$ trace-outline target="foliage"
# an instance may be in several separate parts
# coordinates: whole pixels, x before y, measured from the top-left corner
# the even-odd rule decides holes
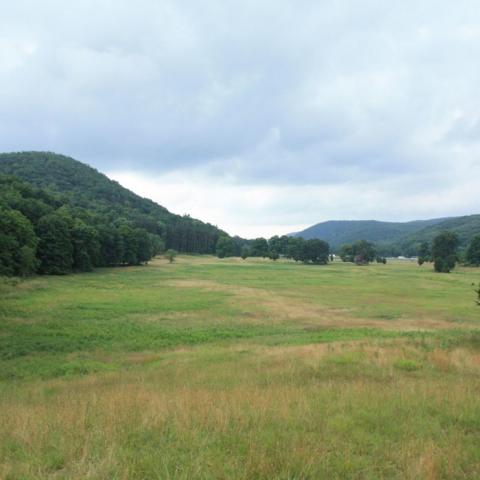
[[[64,217],[56,213],[52,213],[40,218],[36,230],[39,240],[38,251],[37,255],[40,263],[39,268],[39,273],[61,275],[71,273],[73,265],[73,253],[74,249],[71,240],[69,226]]]
[[[360,240],[351,245],[349,244],[343,245],[340,251],[340,256],[343,262],[353,262],[360,265],[367,264],[375,260],[376,256],[376,252],[375,248],[373,244],[364,240]],[[381,261],[383,262],[383,258]],[[386,264],[386,258],[385,261]]]
[[[436,272],[448,273],[455,267],[457,256],[456,258],[459,241],[458,237],[454,232],[446,231],[439,234],[434,238],[432,248],[432,258],[434,262],[434,268]]]
[[[420,256],[425,261],[430,261],[429,255],[419,253],[419,246],[423,244],[431,244],[435,236],[445,230],[450,230],[458,235],[460,248],[466,248],[475,235],[480,235],[480,214],[467,216],[406,222],[353,221],[331,221],[320,223],[294,235],[307,239],[312,238],[321,238],[329,243],[333,252],[339,252],[343,244],[352,244],[359,239],[364,239],[375,244],[379,254],[383,256]]]
[[[430,262],[431,260],[431,248],[429,244],[430,243],[423,241],[420,245],[418,249],[418,264],[421,265],[426,262]]]
[[[305,240],[299,237],[291,237],[288,244],[286,257],[291,258],[296,261],[300,261],[306,263],[323,264],[327,264],[329,259],[329,245],[322,240],[316,239]]]
[[[251,242],[250,249],[250,256],[253,257],[261,257],[265,258],[268,257],[269,253],[269,248],[267,240],[264,238],[257,238]]]
[[[0,173],[16,177],[7,181],[3,178],[3,183],[9,183],[10,187],[4,189],[1,180],[2,192],[1,198],[6,200],[12,208],[20,211],[35,224],[41,216],[51,213],[62,205],[68,205],[71,210],[70,215],[79,218],[99,231],[103,225],[115,224],[119,219],[123,219],[134,228],[140,228],[158,237],[166,246],[182,252],[197,253],[214,253],[219,235],[228,235],[214,226],[186,216],[175,215],[152,201],[136,195],[92,168],[68,157],[47,152],[24,152],[18,153],[0,154]],[[134,255],[129,255],[128,264],[134,259]]]
[[[36,270],[37,262],[35,255],[38,241],[30,221],[19,211],[0,207],[0,275],[14,275],[21,276],[30,274]]]
[[[466,260],[468,264],[475,266],[480,266],[480,235],[476,235],[471,241],[466,252]]]
[[[280,237],[279,236],[275,236],[271,237],[268,241],[268,246],[270,251],[274,251],[278,253],[280,255],[286,255],[287,253],[288,246],[291,239],[292,238],[285,235],[284,235]]]
[[[231,238],[226,236],[221,236],[218,240],[216,246],[216,254],[218,258],[222,258],[236,256],[236,245],[235,240]]]
[[[275,261],[279,259],[280,255],[279,254],[275,249],[271,249],[269,253],[269,257],[270,259]]]
[[[173,263],[174,262],[176,257],[178,254],[179,253],[175,250],[173,249],[169,249],[165,251],[164,256],[168,259],[169,263]]]
[[[118,265],[137,265],[145,263],[168,248],[195,253],[213,253],[219,236],[228,236],[217,228],[186,216],[174,215],[155,203],[137,196],[93,169],[70,158],[49,153],[27,152],[15,154],[0,154],[0,171],[19,176],[0,174],[0,209],[6,212],[0,222],[0,240],[2,247],[0,257],[0,275],[24,275],[33,273],[58,274],[91,270],[96,267]]]
[[[354,255],[353,246],[350,244],[345,244],[341,246],[339,254],[340,257],[343,262],[353,262],[354,260]]]

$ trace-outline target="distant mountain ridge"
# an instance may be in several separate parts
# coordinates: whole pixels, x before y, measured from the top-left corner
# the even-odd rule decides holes
[[[465,247],[473,236],[480,233],[480,215],[468,215],[470,216],[438,218],[425,220],[417,220],[406,222],[390,222],[371,220],[354,220],[328,221],[319,223],[291,235],[307,239],[316,238],[321,238],[329,243],[333,251],[337,251],[343,244],[353,243],[357,240],[364,239],[376,244],[380,252],[389,255],[416,255],[420,243],[424,241],[430,242],[438,233],[444,230],[454,231],[459,237],[461,246]]]

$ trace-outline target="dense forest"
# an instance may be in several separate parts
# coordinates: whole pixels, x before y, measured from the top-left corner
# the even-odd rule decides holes
[[[27,152],[0,155],[0,275],[23,275],[35,272],[53,274],[61,274],[73,271],[86,271],[98,266],[136,264],[145,262],[166,248],[189,253],[214,253],[219,237],[228,235],[214,226],[186,216],[175,215],[150,200],[139,197],[90,167],[70,158],[51,153]]]

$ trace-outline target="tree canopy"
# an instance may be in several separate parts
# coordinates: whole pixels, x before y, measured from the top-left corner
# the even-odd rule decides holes
[[[366,264],[375,260],[377,256],[377,253],[374,245],[366,240],[359,240],[352,244],[346,244],[341,247],[340,252],[340,256],[343,262],[354,262],[361,265]]]
[[[236,256],[237,252],[236,243],[232,238],[225,236],[221,236],[218,240],[216,246],[216,253],[219,258],[222,258]]]
[[[476,235],[471,241],[466,252],[466,260],[468,264],[475,266],[480,266],[480,235]]]
[[[432,248],[432,257],[434,264],[434,268],[436,272],[449,273],[455,266],[457,259],[457,250],[459,243],[458,237],[454,232],[446,231],[439,234],[434,238]]]

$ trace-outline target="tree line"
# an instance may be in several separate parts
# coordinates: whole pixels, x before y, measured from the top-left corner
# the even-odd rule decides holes
[[[257,238],[253,240],[247,240],[237,237],[220,236],[217,242],[215,251],[219,258],[232,257],[260,257],[275,260],[282,257],[305,263],[324,264],[333,259],[328,242],[318,239],[305,240],[301,237],[284,236],[273,236],[268,240],[264,238]],[[473,266],[480,266],[480,235],[474,236],[465,252],[459,252],[459,246],[460,242],[456,233],[449,231],[444,231],[435,236],[431,243],[423,242],[417,246],[418,264],[421,265],[426,262],[432,262],[435,271],[443,273],[450,272],[458,262]],[[372,262],[387,264],[387,259],[381,255],[374,244],[365,240],[359,240],[351,244],[343,244],[338,253],[343,262],[350,262],[359,265],[365,265]]]
[[[480,235],[477,235],[472,238],[467,248],[464,252],[459,251],[460,240],[456,233],[449,231],[444,231],[437,235],[431,243],[427,242],[422,242],[419,247],[418,252],[418,264],[421,265],[427,262],[432,262],[436,272],[448,273],[455,268],[456,264],[460,262],[468,266],[480,266]]]
[[[12,176],[0,174],[0,275],[21,276],[37,273],[42,274],[66,274],[72,272],[90,271],[96,267],[123,265],[137,265],[147,262],[167,248],[181,252],[194,253],[214,253],[220,231],[214,227],[186,216],[182,217],[170,214],[166,223],[159,219],[159,208],[151,210],[147,201],[142,210],[124,207],[109,208],[103,203],[92,205],[92,199],[86,196],[80,203],[77,197],[72,202],[72,197],[42,188],[35,187]]]
[[[161,236],[149,232],[144,228],[139,227],[130,219],[120,218],[113,221],[95,212],[81,207],[72,207],[61,198],[41,189],[35,188],[13,177],[0,175],[0,188],[2,192],[0,199],[0,274],[21,276],[34,273],[45,274],[65,274],[76,271],[90,271],[95,267],[115,265],[138,265],[146,262],[164,249],[165,243]]]
[[[221,236],[216,245],[216,253],[219,258],[232,257],[236,256],[245,259],[248,257],[257,257],[268,258],[275,260],[282,256],[299,262],[317,264],[324,264],[328,263],[330,256],[330,248],[328,243],[322,240],[318,239],[305,240],[300,237],[290,237],[285,235],[283,236],[274,236],[268,240],[262,237],[257,238],[253,240],[246,240],[239,237],[235,237]]]

